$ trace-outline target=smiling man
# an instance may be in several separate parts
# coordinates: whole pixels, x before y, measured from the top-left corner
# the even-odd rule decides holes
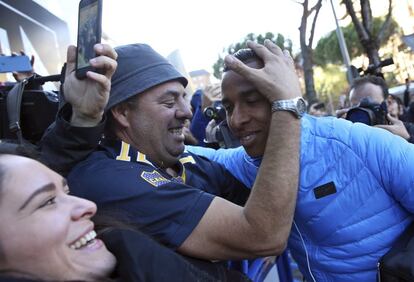
[[[295,214],[288,245],[303,274],[307,281],[376,281],[377,262],[389,250],[395,240],[411,222],[414,214],[414,174],[410,173],[414,165],[414,147],[402,139],[380,129],[335,118],[317,118],[306,115],[301,119],[300,176]],[[223,77],[222,85],[223,105],[227,112],[227,121],[231,130],[239,139],[244,148],[214,150],[200,147],[188,147],[188,150],[224,164],[236,177],[248,186],[252,185],[263,162],[262,155],[270,157],[265,151],[265,146],[268,142],[269,126],[273,111],[278,105],[267,100],[259,88],[231,69],[227,69]],[[244,49],[233,55],[247,66],[260,70],[266,67],[266,63],[250,49]],[[291,81],[281,80],[277,86],[288,90],[292,88]],[[297,111],[300,107],[290,103],[291,111]],[[284,165],[289,159],[288,155],[279,165]],[[278,132],[278,137],[283,138],[283,132]]]
[[[184,151],[184,141],[183,128],[186,120],[192,117],[190,108],[186,101],[184,88],[188,81],[164,59],[147,45],[134,44],[116,48],[118,67],[112,79],[112,87],[107,108],[108,120],[104,139],[99,149],[73,169],[68,178],[73,194],[95,201],[99,208],[115,210],[121,212],[145,231],[166,245],[186,255],[206,259],[236,259],[279,254],[284,250],[292,221],[298,176],[298,161],[300,116],[291,113],[283,108],[275,110],[267,122],[267,141],[266,152],[273,157],[263,161],[260,175],[255,184],[252,193],[219,164]],[[235,60],[227,59],[228,66],[239,72],[261,90],[269,101],[283,102],[300,96],[300,89],[291,59],[275,45],[269,42],[265,45],[251,45],[269,65],[261,71],[246,67]],[[284,81],[295,82],[288,90],[276,86]],[[283,137],[276,137],[276,130],[283,133]]]

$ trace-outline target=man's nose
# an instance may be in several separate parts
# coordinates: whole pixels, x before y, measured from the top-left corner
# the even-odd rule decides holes
[[[232,128],[235,130],[243,130],[244,125],[248,122],[249,118],[247,114],[239,107],[234,107],[232,112],[230,116],[230,123],[229,123],[231,130]]]
[[[181,101],[179,101],[178,106],[176,113],[176,118],[179,119],[191,119],[193,115],[191,110],[189,102],[184,99],[181,99]]]

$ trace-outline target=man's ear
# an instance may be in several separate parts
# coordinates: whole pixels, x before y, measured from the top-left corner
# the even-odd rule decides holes
[[[129,127],[130,125],[129,121],[128,120],[128,115],[130,114],[130,110],[128,106],[124,103],[121,103],[111,108],[111,112],[115,121],[121,126],[125,128]]]

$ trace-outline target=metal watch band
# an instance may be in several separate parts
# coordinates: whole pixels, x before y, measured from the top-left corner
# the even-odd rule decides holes
[[[301,118],[304,114],[306,111],[306,104],[305,100],[301,97],[296,97],[298,98],[283,100],[277,100],[273,102],[272,103],[272,113],[278,111],[289,111],[295,114],[296,117]]]

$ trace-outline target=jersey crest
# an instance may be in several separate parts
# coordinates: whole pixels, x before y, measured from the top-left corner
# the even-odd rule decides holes
[[[143,179],[152,185],[156,187],[166,184],[170,182],[170,180],[161,175],[158,171],[155,170],[151,172],[145,171],[144,170],[141,174],[141,178]]]

